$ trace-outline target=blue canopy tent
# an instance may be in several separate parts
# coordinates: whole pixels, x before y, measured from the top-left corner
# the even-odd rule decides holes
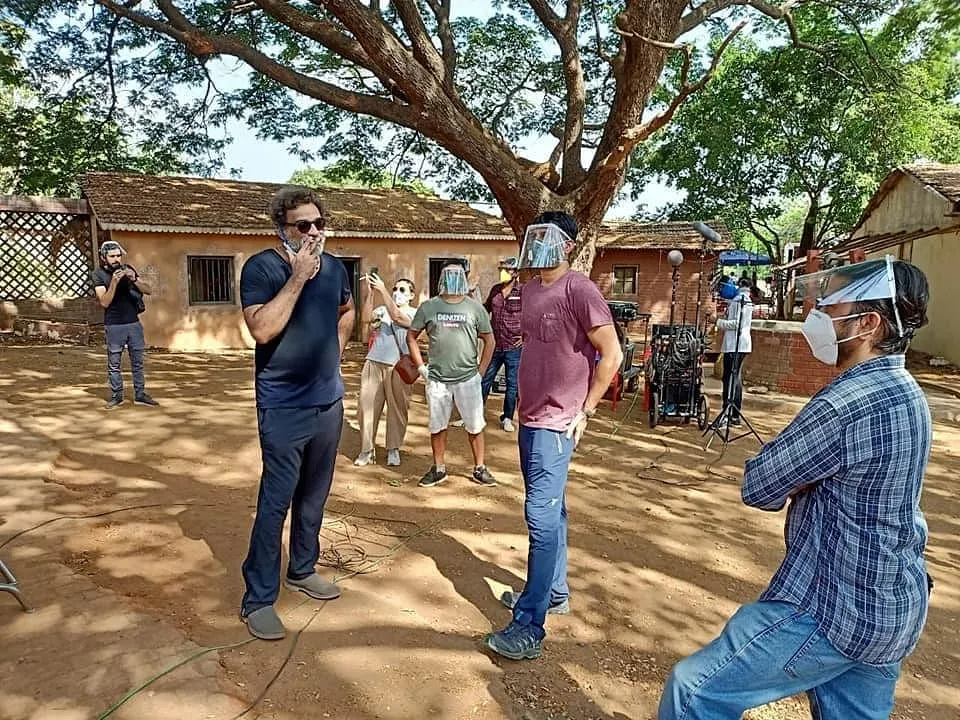
[[[752,266],[771,265],[771,260],[768,255],[761,255],[750,251],[738,249],[719,252],[720,265]]]

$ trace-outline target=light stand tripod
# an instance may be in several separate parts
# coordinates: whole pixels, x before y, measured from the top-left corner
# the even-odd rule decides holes
[[[743,310],[746,303],[746,296],[742,293],[738,293],[737,322],[735,350],[732,355],[733,362],[728,374],[728,378],[724,386],[724,394],[726,398],[722,411],[708,426],[702,435],[711,434],[707,441],[704,449],[708,449],[716,437],[722,438],[724,447],[730,443],[752,434],[762,446],[762,439],[750,422],[739,409],[735,407],[733,400],[735,390],[742,392],[740,375],[742,368],[743,357],[739,351],[743,317]],[[735,412],[737,418],[744,423],[747,429],[731,438],[731,430]]]
[[[23,596],[17,580],[13,574],[0,559],[0,588],[0,592],[6,592],[12,594],[17,600],[25,612],[33,612],[33,608],[29,605]]]

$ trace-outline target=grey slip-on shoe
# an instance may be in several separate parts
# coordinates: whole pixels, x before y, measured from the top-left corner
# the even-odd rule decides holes
[[[307,577],[299,580],[297,580],[287,577],[285,580],[285,586],[290,590],[302,592],[313,598],[320,600],[332,600],[338,598],[341,593],[337,585],[322,578],[315,573]]]
[[[264,640],[282,640],[285,636],[285,629],[273,606],[265,606],[245,615],[241,615],[241,619],[246,624],[251,635]]]

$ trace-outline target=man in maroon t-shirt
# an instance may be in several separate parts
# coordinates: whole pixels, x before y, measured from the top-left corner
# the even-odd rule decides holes
[[[484,304],[485,309],[491,314],[491,321],[496,344],[492,360],[482,379],[482,399],[486,402],[498,372],[503,366],[506,386],[500,423],[503,431],[512,432],[517,400],[517,379],[522,347],[522,339],[520,327],[522,285],[517,279],[519,264],[517,257],[507,257],[500,262],[500,282],[493,286]]]
[[[539,276],[524,285],[521,319],[523,346],[519,371],[519,452],[525,487],[525,506],[529,543],[527,579],[523,593],[505,592],[501,600],[513,610],[513,620],[504,630],[487,635],[485,644],[498,654],[515,660],[540,657],[546,614],[569,612],[566,555],[567,517],[564,497],[569,465],[573,451],[622,362],[622,353],[608,305],[595,284],[586,276],[570,270],[568,260],[578,233],[575,219],[565,212],[547,212],[538,217],[526,230],[519,267],[539,271]]]

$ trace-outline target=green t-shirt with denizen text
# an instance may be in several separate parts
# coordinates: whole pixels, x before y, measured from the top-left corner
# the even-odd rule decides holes
[[[415,331],[427,330],[429,338],[429,379],[445,383],[456,383],[466,381],[478,373],[478,339],[480,334],[491,333],[492,329],[488,313],[480,303],[468,297],[457,303],[451,303],[438,296],[430,299],[420,305],[412,322],[411,329]]]

